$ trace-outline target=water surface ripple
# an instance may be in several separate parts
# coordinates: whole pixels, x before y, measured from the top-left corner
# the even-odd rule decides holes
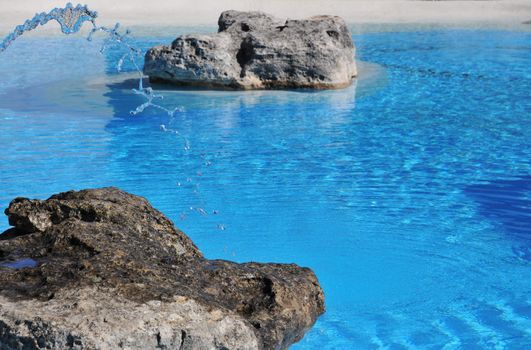
[[[277,91],[229,92],[190,90],[164,90],[164,105],[185,108],[173,120],[153,109],[131,118],[129,111],[143,101],[131,92],[133,67],[124,66],[121,74],[114,69],[121,53],[110,50],[100,57],[97,47],[80,38],[20,38],[0,59],[0,144],[0,203],[4,208],[14,196],[44,197],[67,189],[114,185],[146,197],[188,234],[208,256],[233,260],[294,262],[315,269],[326,292],[328,311],[295,349],[526,349],[531,343],[530,267],[531,225],[531,76],[530,33],[477,30],[434,30],[355,34],[359,58],[377,65],[376,73],[347,90],[314,92]],[[146,47],[171,41],[172,37],[138,37],[136,47]],[[182,138],[159,130],[160,123],[177,130],[191,142],[187,150]]]

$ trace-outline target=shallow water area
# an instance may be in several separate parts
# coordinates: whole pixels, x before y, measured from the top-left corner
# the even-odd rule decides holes
[[[314,269],[326,292],[327,312],[295,349],[525,349],[531,341],[530,263],[531,259],[531,57],[531,33],[522,31],[421,28],[414,30],[409,26],[407,30],[357,31],[354,36],[360,61],[360,78],[349,89],[329,91],[214,91],[161,88],[163,106],[181,106],[184,110],[173,117],[152,108],[134,117],[128,113],[144,101],[130,90],[136,85],[134,68],[126,64],[122,73],[115,69],[122,52],[116,48],[99,55],[100,42],[88,43],[82,36],[23,36],[0,56],[0,144],[0,204],[3,208],[16,196],[43,198],[60,191],[112,185],[145,197],[193,239],[207,257],[244,261],[294,262]],[[172,31],[134,32],[136,47],[144,48],[170,42],[177,34],[194,30],[178,27]],[[2,219],[0,228],[7,229],[7,219]]]
[[[23,258],[18,260],[5,262],[0,262],[0,267],[3,267],[11,269],[19,269],[36,267],[39,263],[33,259],[29,258]]]

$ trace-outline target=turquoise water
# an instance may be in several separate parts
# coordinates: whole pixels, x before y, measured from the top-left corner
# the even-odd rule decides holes
[[[153,108],[133,117],[128,113],[144,101],[129,90],[136,86],[132,67],[124,65],[125,74],[116,72],[115,64],[123,53],[113,49],[100,56],[98,43],[88,43],[81,37],[22,37],[0,56],[0,206],[5,207],[14,196],[45,197],[64,190],[114,185],[147,198],[195,241],[207,257],[241,261],[294,262],[314,269],[326,292],[327,312],[295,349],[529,349],[531,339],[531,32],[453,29],[356,34],[359,59],[373,64],[361,66],[362,76],[349,90],[311,92],[281,91],[230,92],[191,90],[164,91],[163,106],[184,108],[172,119]],[[136,45],[143,48],[171,41],[175,35],[138,35]],[[7,219],[1,219],[0,229],[7,228]]]

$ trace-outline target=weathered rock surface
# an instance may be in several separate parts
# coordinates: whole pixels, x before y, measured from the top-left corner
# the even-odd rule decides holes
[[[151,49],[146,53],[144,71],[153,82],[168,82],[176,84],[220,88],[249,89],[306,88],[328,89],[348,87],[357,73],[354,58],[354,48],[350,31],[342,18],[331,16],[319,16],[301,20],[280,20],[261,12],[226,11],[220,15],[218,33],[209,35],[201,34],[184,35],[179,37],[169,46],[159,46]]]
[[[285,349],[300,339],[324,311],[324,295],[312,270],[291,264],[239,264],[227,261],[205,259],[190,239],[144,199],[113,188],[105,188],[57,194],[44,201],[16,198],[5,211],[13,228],[0,235],[0,349],[220,349]]]

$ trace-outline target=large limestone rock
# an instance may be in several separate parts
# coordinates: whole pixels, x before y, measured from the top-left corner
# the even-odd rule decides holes
[[[0,350],[25,349],[219,349],[285,349],[294,342],[298,341],[324,311],[323,293],[312,270],[294,265],[249,263],[239,264],[227,261],[205,259],[190,239],[144,199],[113,188],[105,188],[57,194],[44,201],[16,198],[5,211],[13,228],[0,235]]]
[[[227,11],[220,15],[218,33],[209,35],[199,34],[184,35],[179,37],[169,46],[159,46],[151,49],[146,53],[144,72],[154,82],[168,82],[180,85],[202,86],[217,88],[254,89],[298,88],[343,88],[349,86],[357,73],[354,58],[354,47],[349,29],[342,18],[330,16],[319,16],[301,20],[290,20],[282,21],[271,16],[260,12],[249,12]]]

